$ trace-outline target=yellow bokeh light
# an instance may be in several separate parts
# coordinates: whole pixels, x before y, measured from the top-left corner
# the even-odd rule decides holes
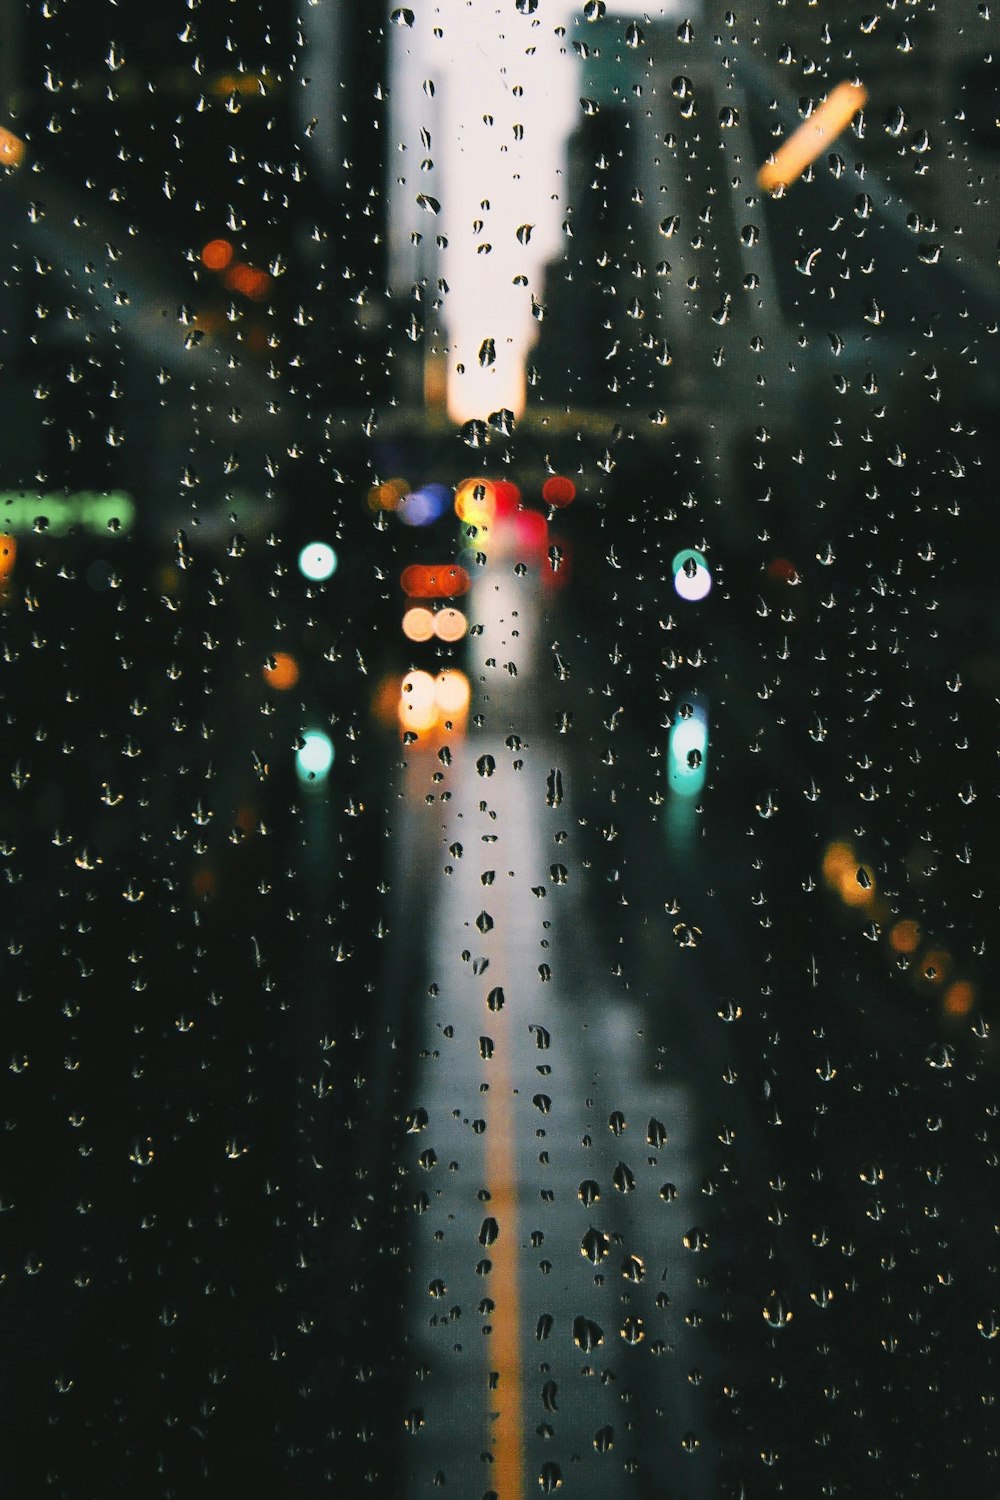
[[[471,689],[468,679],[463,672],[453,669],[447,669],[438,675],[435,686],[435,694],[438,707],[442,712],[450,716],[463,714],[468,708],[471,696]]]
[[[496,501],[492,483],[484,478],[471,478],[461,481],[456,490],[454,505],[455,511],[460,520],[467,525],[475,526],[479,530],[488,529],[495,513]]]
[[[415,670],[406,674],[402,680],[398,709],[398,716],[401,727],[406,731],[419,733],[431,730],[437,723],[439,707],[436,695],[435,679],[425,671]]]

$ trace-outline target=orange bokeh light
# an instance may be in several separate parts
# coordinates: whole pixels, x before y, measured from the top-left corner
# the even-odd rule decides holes
[[[904,919],[895,923],[889,934],[889,942],[894,951],[904,954],[909,954],[914,952],[918,946],[921,938],[921,930],[918,923],[910,919]]]
[[[224,279],[226,287],[237,292],[251,300],[258,301],[265,298],[271,286],[271,278],[267,273],[240,261],[228,270]]]
[[[19,166],[24,157],[26,148],[23,140],[4,127],[0,127],[0,165],[12,168]]]
[[[951,956],[946,950],[932,950],[925,954],[922,961],[922,977],[931,984],[941,984],[951,967]]]
[[[286,652],[275,652],[262,669],[264,678],[270,687],[280,691],[286,691],[295,686],[299,679],[299,667],[294,657]]]
[[[233,245],[227,240],[218,238],[210,241],[202,248],[201,259],[204,265],[210,270],[219,271],[224,269],[231,263],[234,254]]]
[[[407,480],[398,477],[388,479],[372,486],[368,492],[367,503],[371,511],[386,510],[393,511],[397,509],[401,501],[410,491],[410,486]]]
[[[12,571],[16,560],[17,546],[15,538],[9,534],[0,534],[0,580]]]
[[[949,1015],[960,1016],[967,1015],[972,1008],[976,997],[976,990],[974,985],[967,981],[957,981],[949,986],[944,998],[944,1009]]]
[[[464,594],[470,588],[470,578],[466,570],[457,564],[443,564],[437,565],[411,564],[404,569],[400,578],[401,587],[408,596],[414,598],[446,598]]]

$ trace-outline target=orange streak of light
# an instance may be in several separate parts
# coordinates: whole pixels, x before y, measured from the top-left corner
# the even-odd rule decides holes
[[[766,163],[758,172],[757,183],[762,189],[774,192],[790,185],[843,130],[867,100],[867,91],[862,86],[842,81],[780,147],[771,162]]]

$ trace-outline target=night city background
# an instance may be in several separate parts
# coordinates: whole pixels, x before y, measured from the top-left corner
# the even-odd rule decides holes
[[[0,1158],[5,1493],[18,1496],[327,1495],[739,1500],[844,1496],[989,1500],[1000,1490],[1000,1054],[1000,610],[996,489],[1000,460],[1000,38],[992,6],[969,0],[635,6],[524,0],[403,6],[179,0],[146,7],[1,0],[0,573],[5,1148]]]

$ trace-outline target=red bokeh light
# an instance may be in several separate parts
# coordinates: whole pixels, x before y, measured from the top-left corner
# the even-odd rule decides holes
[[[550,505],[557,507],[563,507],[568,505],[576,498],[576,487],[572,480],[565,476],[559,475],[553,475],[546,479],[542,487],[542,498]]]

